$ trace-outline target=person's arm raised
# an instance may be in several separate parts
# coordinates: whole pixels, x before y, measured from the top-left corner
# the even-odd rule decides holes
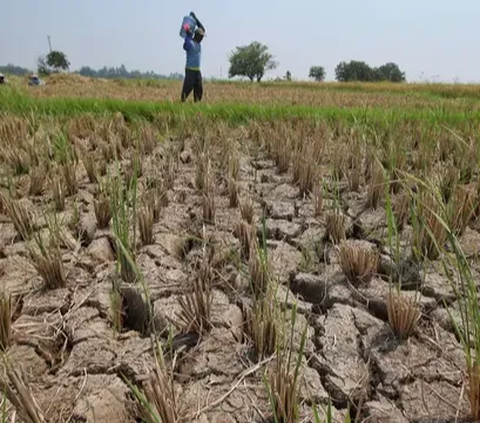
[[[203,25],[197,17],[193,11],[190,14],[190,15],[196,22],[198,27],[201,28],[204,32],[206,31],[204,26]]]

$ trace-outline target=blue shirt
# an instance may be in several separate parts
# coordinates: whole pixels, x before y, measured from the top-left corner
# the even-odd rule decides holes
[[[201,44],[197,42],[192,38],[190,34],[187,34],[183,47],[186,52],[186,68],[192,70],[200,70],[201,60]]]

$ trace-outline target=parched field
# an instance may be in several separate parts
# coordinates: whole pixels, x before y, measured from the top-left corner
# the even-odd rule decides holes
[[[207,102],[199,106],[175,103],[180,85],[173,83],[108,82],[63,77],[50,80],[45,87],[0,89],[0,348],[3,352],[0,379],[2,420],[30,423],[49,422],[242,423],[359,422],[384,423],[476,421],[480,416],[480,310],[478,298],[480,237],[479,177],[480,115],[476,86],[288,84],[207,84]]]

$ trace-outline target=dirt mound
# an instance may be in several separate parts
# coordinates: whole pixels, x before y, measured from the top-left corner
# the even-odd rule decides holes
[[[87,77],[74,73],[56,73],[58,74],[53,74],[49,76],[48,81],[49,85],[60,85],[58,84],[67,85],[75,85],[92,84],[99,81],[93,78]]]

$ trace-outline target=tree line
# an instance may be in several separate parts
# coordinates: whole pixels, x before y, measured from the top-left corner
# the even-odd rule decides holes
[[[104,66],[103,68],[96,70],[86,66],[81,67],[76,73],[77,73],[83,76],[96,78],[115,79],[119,78],[126,79],[182,79],[183,75],[179,73],[172,73],[169,75],[158,74],[152,71],[143,72],[136,70],[128,71],[123,64],[119,67],[108,67]]]
[[[278,65],[273,56],[269,51],[268,47],[258,42],[254,42],[249,45],[237,47],[229,56],[230,65],[229,72],[229,77],[232,78],[237,76],[246,77],[252,81],[260,82],[268,70],[275,69]],[[379,67],[373,67],[362,61],[353,60],[349,62],[342,62],[338,64],[335,70],[335,79],[339,82],[350,82],[354,81],[365,82],[375,82],[386,81],[398,83],[406,81],[406,75],[396,63],[389,62]],[[309,73],[309,77],[320,82],[325,80],[327,74],[323,66],[311,66]],[[291,74],[288,70],[285,80],[291,80]]]
[[[124,65],[117,67],[110,67],[104,66],[103,68],[96,70],[85,65],[73,73],[88,77],[111,79],[182,79],[183,75],[179,73],[172,73],[169,75],[158,74],[152,71],[143,72],[138,70],[128,71]],[[48,75],[64,71],[68,71],[70,67],[70,63],[65,53],[58,51],[53,51],[44,56],[40,56],[37,61],[37,72],[41,75]],[[0,66],[0,73],[21,76],[25,76],[30,74],[32,70],[22,67],[9,64],[5,66]]]
[[[268,71],[278,68],[278,63],[270,52],[268,46],[256,41],[248,45],[236,47],[229,56],[230,65],[228,74],[229,78],[240,77],[245,77],[252,81],[260,82]],[[406,75],[396,63],[390,62],[378,67],[373,67],[362,61],[353,60],[349,62],[340,62],[335,69],[335,79],[339,82],[374,82],[387,81],[397,83],[406,82]],[[88,77],[112,79],[182,79],[183,75],[179,73],[172,73],[168,75],[157,74],[153,71],[143,72],[135,70],[129,72],[123,64],[119,67],[106,67],[96,70],[86,66],[81,67],[76,73]],[[65,53],[58,51],[52,51],[48,54],[38,59],[38,72],[44,75],[69,70],[70,64]],[[320,82],[325,80],[326,72],[323,66],[311,66],[308,77]],[[28,74],[29,70],[10,64],[0,68],[1,73],[20,75]],[[292,80],[291,73],[287,71],[285,79]]]
[[[20,76],[24,76],[28,75],[31,71],[29,69],[18,66],[11,64],[6,64],[8,65],[0,66],[0,73],[4,74]]]
[[[335,79],[339,82],[351,82],[355,81],[364,82],[378,82],[387,81],[396,83],[405,82],[406,78],[405,72],[402,72],[398,65],[392,62],[389,62],[379,67],[370,67],[366,62],[353,60],[349,62],[342,62],[338,64],[335,70]],[[325,69],[321,66],[312,66],[310,69],[309,77],[319,82],[324,81],[326,74]]]

